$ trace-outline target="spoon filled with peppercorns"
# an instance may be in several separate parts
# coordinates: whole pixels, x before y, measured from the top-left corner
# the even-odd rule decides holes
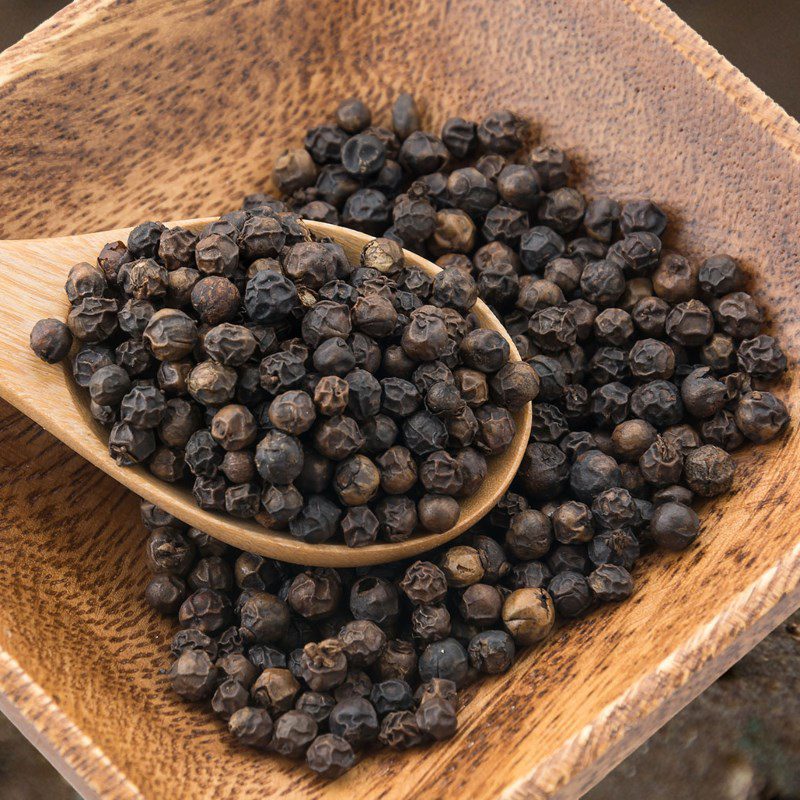
[[[186,522],[242,549],[305,565],[354,566],[400,559],[421,553],[458,535],[483,517],[504,494],[520,465],[530,434],[532,401],[540,385],[535,369],[521,361],[512,340],[479,297],[474,279],[458,267],[441,269],[387,240],[265,208],[259,213],[234,212],[217,219],[163,224],[150,222],[128,230],[49,240],[10,242],[0,244],[0,327],[5,341],[0,355],[0,394],[109,475]],[[62,372],[41,367],[29,350],[43,361],[69,365]]]

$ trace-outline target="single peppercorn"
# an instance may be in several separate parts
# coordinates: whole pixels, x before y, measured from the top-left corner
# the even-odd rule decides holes
[[[208,654],[202,650],[192,650],[182,652],[171,667],[169,673],[172,689],[184,699],[195,702],[210,696],[216,686],[217,676],[217,670]]]
[[[320,735],[311,743],[306,752],[306,761],[309,768],[323,778],[331,780],[340,776],[355,764],[355,755],[351,746],[347,741],[336,735],[329,733]]]
[[[630,596],[633,591],[633,582],[629,572],[622,566],[611,564],[601,564],[586,579],[594,597],[601,602],[619,602]]]
[[[238,741],[247,746],[266,750],[272,738],[273,724],[268,712],[264,709],[248,706],[235,711],[228,720],[228,728]]]
[[[707,444],[693,449],[688,452],[684,460],[684,478],[689,487],[694,493],[704,497],[712,497],[729,491],[732,485],[735,471],[735,464],[731,456],[725,451],[714,445]]]
[[[266,668],[256,680],[251,689],[251,695],[254,703],[267,711],[271,716],[276,717],[290,711],[301,686],[290,671],[284,668]]]
[[[744,283],[744,277],[736,261],[728,255],[721,254],[709,257],[703,262],[698,273],[698,279],[699,285],[703,292],[710,295],[720,296],[740,290]]]
[[[695,540],[699,533],[700,522],[696,513],[689,507],[681,503],[673,502],[665,502],[657,506],[654,510],[649,530],[650,535],[657,545],[670,550],[680,550],[685,548]]]
[[[512,518],[505,539],[505,547],[514,557],[520,560],[530,560],[539,558],[547,554],[553,541],[553,534],[551,522],[542,512],[534,509],[528,509],[515,514]]]
[[[502,619],[508,631],[518,645],[524,646],[533,644],[547,637],[555,624],[555,609],[551,597],[544,589],[532,588],[522,588],[514,591],[505,599],[502,610]]]
[[[789,415],[786,407],[780,399],[770,392],[762,391],[754,391],[743,395],[735,410],[735,420],[738,427],[749,440],[760,444],[771,440],[783,432],[789,423]]]

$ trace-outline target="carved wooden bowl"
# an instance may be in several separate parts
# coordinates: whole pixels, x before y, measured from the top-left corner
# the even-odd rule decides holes
[[[396,92],[412,89],[424,105],[426,124],[435,130],[454,112],[479,117],[493,107],[507,106],[541,123],[542,139],[565,146],[578,164],[582,188],[619,197],[651,196],[671,213],[668,243],[695,258],[726,250],[741,259],[792,363],[779,392],[796,418],[800,405],[796,366],[800,345],[800,276],[797,241],[800,215],[800,127],[656,0],[374,0],[370,3],[203,0],[79,0],[0,58],[0,238],[31,238],[133,225],[142,220],[200,217],[236,207],[243,193],[266,188],[270,161],[349,94],[359,94],[383,119]],[[635,597],[619,607],[605,607],[524,654],[510,673],[470,688],[456,739],[426,750],[370,755],[347,776],[327,786],[290,762],[235,748],[211,712],[182,703],[168,691],[162,675],[172,625],[155,617],[141,599],[146,576],[136,498],[18,413],[0,402],[0,704],[87,797],[114,798],[410,798],[573,798],[579,795],[800,604],[800,452],[796,425],[778,442],[741,452],[735,492],[701,510],[703,534],[685,554],[659,553],[637,565]]]

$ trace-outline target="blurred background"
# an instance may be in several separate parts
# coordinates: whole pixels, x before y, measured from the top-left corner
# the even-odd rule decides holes
[[[585,797],[590,800],[800,800],[800,612],[769,637],[627,759]],[[794,117],[800,115],[800,0],[669,0],[665,3]],[[0,715],[0,800],[79,800],[77,796],[11,724]],[[64,0],[0,0],[0,51],[14,43],[49,16],[67,4]]]

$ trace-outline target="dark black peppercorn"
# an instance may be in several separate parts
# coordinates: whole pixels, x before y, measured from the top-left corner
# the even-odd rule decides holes
[[[358,506],[349,509],[342,518],[341,523],[342,534],[346,544],[351,547],[359,547],[374,543],[377,537],[379,528],[379,520],[372,510],[365,506]]]
[[[623,528],[619,529],[600,531],[588,545],[588,555],[591,562],[597,566],[604,564],[614,564],[622,566],[630,570],[640,553],[640,547],[637,538],[629,529]]]
[[[415,607],[411,617],[411,628],[416,640],[426,643],[437,641],[446,638],[450,635],[452,627],[451,615],[445,606],[439,605],[422,605]]]
[[[379,723],[375,708],[368,700],[362,697],[351,697],[337,703],[332,710],[328,722],[329,728],[332,734],[339,736],[353,746],[360,746],[368,743],[376,739],[379,731]]]
[[[532,148],[528,156],[528,163],[535,169],[541,180],[544,189],[551,190],[566,185],[571,169],[571,165],[568,157],[564,151],[550,145],[543,145]]]
[[[610,306],[622,296],[625,288],[625,280],[622,270],[615,264],[608,260],[592,262],[582,272],[580,285],[585,299],[599,306]]]
[[[449,153],[443,142],[437,137],[419,130],[415,130],[409,133],[401,145],[397,160],[404,170],[414,176],[424,175],[436,172],[446,165],[449,158]]]
[[[697,300],[690,300],[676,305],[668,315],[666,321],[666,332],[669,337],[681,345],[695,347],[704,344],[713,332],[713,319],[711,311],[706,305]]]
[[[339,521],[342,513],[340,507],[321,495],[312,495],[306,498],[306,503],[299,514],[291,519],[289,523],[289,530],[292,536],[306,542],[317,543],[326,541],[336,535],[339,525]]]
[[[671,382],[664,380],[654,380],[637,387],[633,392],[630,399],[630,407],[633,414],[658,428],[678,423],[683,415],[683,406],[678,388]]]
[[[620,217],[620,227],[622,231],[626,235],[636,231],[646,231],[661,236],[666,227],[667,221],[666,214],[654,203],[650,200],[633,200],[624,204]]]
[[[762,313],[750,295],[740,291],[724,295],[715,302],[713,308],[714,317],[720,329],[735,339],[748,339],[756,336],[762,323]]]
[[[683,456],[677,445],[665,437],[657,436],[652,445],[640,456],[638,465],[642,475],[648,483],[658,486],[664,486],[677,483],[681,475],[683,467]]]
[[[217,681],[217,670],[208,654],[204,651],[191,649],[181,653],[171,667],[169,673],[172,689],[184,699],[195,702],[209,697],[215,689]]]
[[[707,367],[701,367],[694,370],[685,377],[681,385],[681,395],[685,409],[694,417],[705,419],[713,416],[723,408],[726,403],[726,388],[724,384],[713,376]]]
[[[145,590],[145,600],[151,607],[159,613],[167,615],[174,615],[179,609],[186,596],[186,584],[181,578],[175,575],[161,574],[154,577],[148,584]]]
[[[135,227],[130,233],[128,238],[127,247],[128,251],[136,258],[154,258],[158,251],[160,239],[166,228],[163,224],[156,222],[146,222]]]
[[[739,368],[753,377],[768,380],[775,380],[787,369],[787,360],[780,346],[773,337],[763,334],[750,339],[746,339],[740,343],[736,356]]]
[[[684,461],[684,477],[689,487],[694,493],[703,497],[712,497],[729,491],[732,485],[735,471],[735,464],[731,456],[725,451],[714,445],[707,444],[696,448],[688,452]]]
[[[359,620],[368,620],[380,626],[384,626],[391,622],[399,614],[399,601],[397,591],[394,586],[381,578],[368,576],[358,580],[352,587],[350,595],[350,609],[354,617]]]
[[[309,768],[322,777],[331,780],[340,776],[355,764],[355,755],[351,746],[347,741],[331,733],[319,735],[311,744],[306,753],[306,760]]]
[[[601,602],[619,602],[630,596],[633,591],[633,582],[629,572],[622,566],[611,564],[601,564],[587,578],[588,584],[594,597]]]
[[[758,443],[764,443],[774,438],[783,432],[789,423],[789,416],[786,407],[780,399],[770,392],[762,391],[755,391],[744,394],[736,408],[735,415],[736,424],[743,434],[751,441]]]
[[[73,339],[71,331],[64,322],[51,318],[41,320],[34,325],[30,335],[30,345],[35,354],[44,361],[48,363],[56,363],[66,357],[71,347]]]
[[[337,108],[335,114],[336,123],[342,129],[347,132],[352,134],[363,130],[371,124],[371,113],[369,107],[357,98],[350,98],[341,102]]]
[[[106,340],[115,333],[118,326],[116,302],[112,299],[90,296],[83,299],[72,307],[67,316],[66,324],[73,336],[83,342],[92,344]]]
[[[327,723],[330,713],[336,702],[333,697],[327,694],[317,692],[307,691],[300,695],[295,702],[295,706],[296,710],[301,711],[309,715],[316,723],[318,727],[322,727]]]
[[[273,725],[271,717],[265,709],[248,706],[235,711],[229,718],[228,723],[229,730],[242,744],[259,749],[266,749],[272,739]]]
[[[708,295],[720,296],[741,290],[744,283],[744,277],[736,261],[728,255],[721,254],[710,257],[703,262],[698,273],[698,280],[700,288]]]
[[[657,545],[670,550],[680,550],[685,548],[698,537],[700,524],[698,516],[690,507],[676,502],[665,502],[655,507],[649,530],[650,535]]]
[[[276,720],[272,737],[271,748],[276,752],[287,757],[296,759],[303,757],[311,743],[316,739],[318,731],[317,723],[312,716],[301,710],[294,709],[286,712]]]
[[[437,678],[451,680],[458,686],[463,686],[467,678],[469,662],[466,652],[460,643],[451,637],[429,645],[424,649],[420,657],[418,666],[420,678],[423,682]]]
[[[493,153],[508,154],[513,153],[521,147],[525,131],[525,122],[509,110],[501,109],[491,113],[478,125],[477,134],[479,143],[485,150]]]
[[[581,616],[591,606],[592,598],[590,587],[586,577],[582,573],[571,571],[564,571],[555,575],[547,586],[548,591],[552,597],[556,611],[560,616],[568,618]]]
[[[620,485],[621,477],[618,464],[614,459],[598,450],[590,450],[577,458],[570,471],[570,485],[573,492],[578,499],[586,503],[591,503],[596,496],[607,489]]]

